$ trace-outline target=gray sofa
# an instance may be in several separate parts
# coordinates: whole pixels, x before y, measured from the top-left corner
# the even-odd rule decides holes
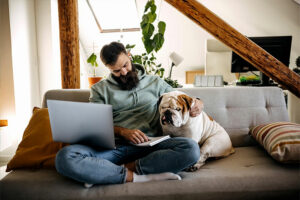
[[[299,166],[281,164],[273,160],[248,134],[250,127],[263,123],[279,121],[288,121],[288,116],[282,90],[274,87],[223,87],[221,88],[186,88],[180,89],[191,96],[201,98],[205,104],[204,110],[223,126],[229,133],[236,152],[229,157],[216,160],[210,160],[199,170],[195,172],[181,172],[182,180],[140,183],[130,183],[115,185],[95,186],[89,189],[84,188],[82,184],[61,176],[54,170],[16,170],[10,173],[0,181],[0,199],[84,199],[191,199],[232,199],[300,199],[300,171]],[[75,101],[88,102],[89,90],[51,90],[45,94],[42,107],[47,107],[45,99],[71,100]]]

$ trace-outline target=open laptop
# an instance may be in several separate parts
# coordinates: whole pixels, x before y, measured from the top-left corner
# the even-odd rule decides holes
[[[66,101],[52,100],[47,100],[49,114],[53,140],[59,142],[72,143],[70,144],[78,143],[83,144],[110,149],[114,149],[115,147],[114,132],[113,123],[112,106],[107,104],[87,103]]]

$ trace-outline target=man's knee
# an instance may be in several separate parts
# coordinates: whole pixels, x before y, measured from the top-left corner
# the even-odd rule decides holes
[[[76,145],[71,145],[67,146],[63,147],[65,148],[60,149],[56,155],[55,162],[55,166],[56,170],[60,173],[64,173],[67,171],[72,171],[74,167],[74,166],[72,163],[77,159],[81,159],[85,156],[81,153],[80,152],[80,147]]]
[[[200,156],[200,151],[199,144],[193,140],[189,138],[180,138],[184,144],[184,155],[185,159],[186,159],[192,164],[196,163],[199,160]]]

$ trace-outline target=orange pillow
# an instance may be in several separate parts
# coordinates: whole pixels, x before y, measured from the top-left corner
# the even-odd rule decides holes
[[[52,136],[50,125],[48,110],[47,108],[35,108],[33,111],[33,115],[30,120],[28,125],[24,132],[22,140],[19,145],[14,156],[7,165],[7,172],[15,169],[24,168],[55,168],[55,158],[56,154],[62,147],[68,145],[63,143],[53,141]]]

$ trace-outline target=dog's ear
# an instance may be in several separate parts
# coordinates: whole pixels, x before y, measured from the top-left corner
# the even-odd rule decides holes
[[[158,100],[157,103],[158,108],[160,104],[164,95],[161,95]]]
[[[187,110],[190,110],[191,107],[193,102],[193,98],[190,97],[184,94],[181,95],[180,96],[179,94],[178,99],[180,99],[180,100],[185,102],[187,106]]]

